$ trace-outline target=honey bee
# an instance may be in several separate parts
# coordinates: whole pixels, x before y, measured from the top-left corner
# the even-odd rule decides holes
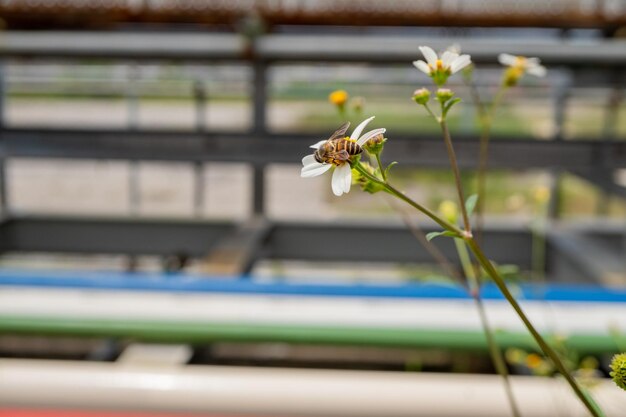
[[[315,160],[320,163],[326,163],[340,165],[350,159],[350,157],[362,153],[362,147],[354,141],[351,140],[345,136],[346,132],[350,125],[350,122],[346,122],[328,138],[326,142],[321,145],[314,153]]]

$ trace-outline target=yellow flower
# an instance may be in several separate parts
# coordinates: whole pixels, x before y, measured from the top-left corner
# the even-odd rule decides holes
[[[330,93],[328,98],[331,103],[338,106],[344,106],[346,102],[347,102],[349,97],[348,93],[344,90],[336,90]]]

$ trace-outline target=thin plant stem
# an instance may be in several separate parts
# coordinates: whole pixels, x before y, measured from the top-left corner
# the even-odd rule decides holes
[[[521,415],[518,405],[513,392],[508,370],[501,351],[496,341],[485,310],[484,303],[478,291],[474,297],[475,304],[478,311],[481,323],[493,364],[496,370],[501,377],[509,404],[511,408],[511,412],[514,417],[520,417]]]
[[[493,280],[537,342],[542,351],[551,359],[559,371],[565,378],[575,393],[592,414],[594,417],[601,417],[601,412],[599,412],[594,404],[582,390],[560,359],[558,355],[548,344],[538,332],[527,317],[509,290],[504,281],[488,259],[470,233],[466,233],[463,237],[467,245],[483,268]],[[464,220],[469,222],[467,219],[467,214],[464,203],[462,185],[460,181],[458,166],[457,161],[452,145],[450,136],[444,118],[441,121],[442,132],[447,145],[450,160],[455,177],[457,179],[456,184],[461,206],[465,215]],[[466,230],[470,231],[467,226]]]
[[[424,214],[441,226],[446,230],[454,233],[459,237],[463,236],[465,242],[479,263],[496,284],[506,299],[520,318],[535,340],[544,354],[550,358],[558,370],[564,377],[576,395],[590,412],[595,417],[602,417],[602,413],[595,408],[593,404],[585,394],[563,364],[557,354],[548,344],[538,332],[527,317],[509,290],[504,281],[482,251],[480,247],[472,237],[464,234],[462,230],[441,218],[435,213],[425,207],[414,201],[391,185],[372,175],[363,168],[359,161],[354,163],[353,168],[360,172],[363,176],[380,185],[389,193],[395,196]]]
[[[489,323],[482,298],[480,294],[480,284],[469,255],[466,245],[462,239],[456,238],[454,240],[458,255],[469,284],[469,291],[475,303],[477,311],[478,311],[482,329],[486,339],[491,359],[495,369],[501,377],[504,385],[505,392],[511,408],[511,412],[514,417],[520,417],[521,415],[510,382],[509,373],[500,349],[497,344],[493,331]]]
[[[471,228],[469,218],[465,204],[465,200],[457,160],[447,125],[446,121],[442,117],[440,124],[444,138],[444,140],[454,175],[458,197],[464,224],[466,235],[471,235]]]
[[[387,181],[386,173],[381,162],[380,156],[380,152],[377,152],[375,155],[376,160],[380,171],[381,173],[382,178],[384,182],[388,182]]]
[[[489,151],[489,144],[490,140],[492,123],[495,112],[499,105],[507,89],[507,87],[502,83],[487,111],[482,103],[479,106],[479,116],[481,127],[481,132],[479,146],[479,160],[477,180],[477,190],[478,198],[476,208],[476,225],[477,237],[479,241],[482,237],[482,233],[484,220],[484,214],[486,195],[486,179],[488,167]],[[475,99],[479,99],[478,94]]]
[[[448,275],[452,278],[462,287],[469,292],[469,288],[467,283],[463,276],[459,273],[453,265],[437,247],[427,240],[425,233],[415,224],[411,220],[408,214],[391,199],[388,199],[388,203],[392,209],[398,213],[411,233]]]
[[[395,196],[410,205],[430,218],[446,230],[454,233],[460,237],[464,235],[463,231],[456,226],[439,217],[437,214],[416,202],[394,187],[371,174],[357,161],[353,166],[357,171],[370,180],[384,187],[387,192]]]
[[[468,237],[464,240],[482,267],[492,279],[511,306],[515,311],[533,337],[545,355],[549,357],[557,369],[564,377],[576,395],[594,417],[599,417],[603,414],[596,409],[597,405],[592,402],[584,392],[562,362],[558,355],[543,338],[539,333],[523,311],[517,301],[511,293],[502,278],[484,254],[474,238]]]

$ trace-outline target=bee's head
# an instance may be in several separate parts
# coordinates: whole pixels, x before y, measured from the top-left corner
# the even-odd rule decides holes
[[[315,160],[319,163],[323,163],[324,162],[322,158],[321,157],[321,149],[322,148],[318,149],[314,152],[314,156]]]

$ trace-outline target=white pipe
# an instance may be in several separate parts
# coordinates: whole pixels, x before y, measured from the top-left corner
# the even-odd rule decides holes
[[[368,327],[382,327],[406,329],[472,330],[480,331],[481,324],[472,300],[462,300],[338,297],[283,295],[279,296],[253,295],[119,291],[76,289],[1,287],[0,292],[0,317],[30,317],[95,320],[183,321],[193,323],[221,323],[297,326]],[[521,304],[531,320],[540,331],[569,335],[607,335],[610,330],[626,333],[626,320],[621,320],[626,314],[626,303],[576,302],[549,302],[522,300]],[[505,300],[486,300],[485,304],[492,326],[501,330],[525,332],[522,322]]]
[[[17,406],[119,410],[230,413],[239,415],[310,416],[322,417],[329,416],[379,417],[383,416],[476,417],[505,416],[510,414],[500,378],[492,375],[465,375],[355,371],[278,369],[206,366],[182,366],[144,367],[119,364],[58,361],[0,360],[0,404],[6,407]],[[585,411],[561,379],[512,377],[513,388],[524,417],[586,416]],[[626,409],[626,394],[605,379],[592,392],[609,417],[623,417]]]

